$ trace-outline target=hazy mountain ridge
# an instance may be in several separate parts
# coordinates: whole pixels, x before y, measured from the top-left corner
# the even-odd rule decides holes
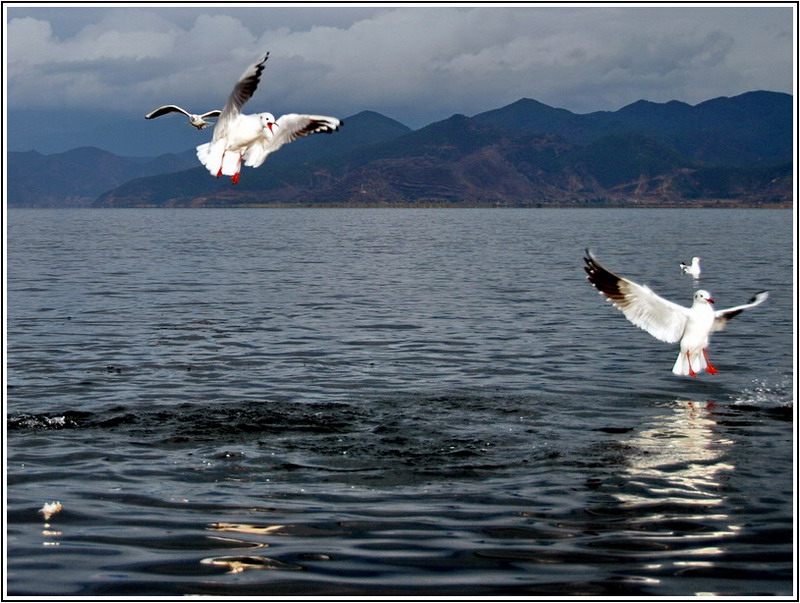
[[[574,143],[587,144],[612,134],[638,133],[668,145],[690,158],[716,165],[745,165],[778,163],[791,158],[792,148],[791,124],[792,100],[791,95],[755,90],[735,97],[723,97],[709,100],[694,106],[678,101],[661,103],[639,100],[614,112],[603,111],[582,115],[573,114],[563,109],[556,109],[529,99],[522,99],[506,107],[475,116],[475,120],[501,127],[512,126],[529,133],[555,133]]]
[[[278,151],[258,170],[244,168],[239,185],[232,185],[228,178],[213,179],[203,167],[172,172],[163,158],[158,163],[164,173],[153,175],[151,162],[125,160],[124,170],[107,154],[94,156],[95,166],[76,167],[61,156],[48,173],[59,175],[62,191],[79,190],[77,179],[87,172],[93,177],[80,183],[88,193],[88,184],[128,178],[97,192],[96,207],[224,206],[286,204],[319,205],[498,205],[514,206],[596,204],[689,205],[784,204],[792,203],[792,96],[785,94],[759,91],[707,101],[694,106],[681,102],[655,103],[640,100],[617,111],[580,115],[527,99],[470,117],[456,115],[414,131],[382,115],[367,111],[346,119],[341,132],[301,140]],[[9,204],[24,205],[19,196],[12,199],[11,181],[36,182],[22,170],[12,171],[12,163],[21,158],[9,156]],[[175,158],[189,160],[188,165],[198,165],[192,151]],[[25,198],[33,199],[38,189],[30,187]],[[21,182],[15,182],[15,194],[19,193]],[[129,177],[136,166],[142,172]]]
[[[7,158],[7,202],[9,206],[44,207],[58,207],[85,206],[91,204],[101,192],[111,189],[132,179],[160,173],[185,169],[197,163],[194,153],[169,154],[154,158],[126,158],[92,147],[82,147],[59,154],[43,155],[35,151],[21,152],[9,152]]]

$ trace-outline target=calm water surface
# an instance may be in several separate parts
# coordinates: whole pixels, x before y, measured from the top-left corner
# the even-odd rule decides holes
[[[792,212],[784,211],[708,210],[13,210],[7,216],[6,538],[8,595],[206,596],[553,595],[589,596],[793,595],[794,458]],[[677,268],[695,254],[704,258],[703,288],[711,290],[719,307],[738,305],[762,288],[770,291],[769,302],[739,316],[712,339],[711,356],[720,373],[691,379],[670,374],[677,351],[631,325],[585,281],[581,257],[586,246],[611,268],[687,306],[696,285]],[[41,508],[60,500],[61,511],[46,519]]]

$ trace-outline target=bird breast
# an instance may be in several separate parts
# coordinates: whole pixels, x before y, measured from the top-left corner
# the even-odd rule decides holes
[[[263,129],[261,125],[260,118],[256,115],[240,115],[233,127],[229,129],[228,136],[227,149],[236,151],[245,149],[251,145],[257,140],[264,135]]]
[[[709,304],[704,303],[692,305],[681,342],[683,347],[687,348],[706,347],[708,343],[709,336],[712,329],[715,318],[713,307]]]

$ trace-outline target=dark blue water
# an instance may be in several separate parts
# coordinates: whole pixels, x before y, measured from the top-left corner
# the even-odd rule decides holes
[[[8,595],[209,596],[546,595],[596,596],[790,595],[794,592],[793,212],[733,210],[538,210],[14,210],[7,214],[6,530]],[[693,379],[671,375],[676,349],[637,329],[590,287],[581,268],[585,246],[613,269],[686,306],[696,285],[677,266],[697,254],[705,259],[703,280],[721,308],[743,303],[758,290],[770,290],[769,302],[740,315],[712,339],[711,357],[720,372]],[[39,510],[57,500],[62,510],[47,519]]]

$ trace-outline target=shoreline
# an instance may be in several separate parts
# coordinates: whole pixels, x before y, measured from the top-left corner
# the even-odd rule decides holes
[[[201,207],[189,207],[189,209],[201,209],[205,208],[226,209],[246,208],[255,209],[282,209],[293,208],[316,209],[334,208],[341,209],[486,209],[572,209],[580,210],[587,209],[738,209],[793,209],[795,204],[763,204],[757,203],[713,204],[709,203],[688,205],[674,204],[605,204],[601,205],[581,204],[500,205],[484,204],[422,204],[416,205],[404,204],[275,204],[208,205]]]
[[[191,210],[214,209],[421,209],[500,209],[504,210],[557,209],[573,209],[577,210],[596,209],[627,209],[644,210],[661,209],[682,210],[747,209],[770,210],[794,210],[794,203],[777,203],[773,204],[757,203],[702,203],[688,205],[678,204],[550,204],[528,205],[460,204],[360,204],[335,203],[325,204],[281,203],[244,203],[240,204],[175,205],[133,205],[96,207],[91,205],[44,206],[29,205],[5,207],[9,210],[72,210],[91,209],[106,210],[129,209],[184,209]]]

